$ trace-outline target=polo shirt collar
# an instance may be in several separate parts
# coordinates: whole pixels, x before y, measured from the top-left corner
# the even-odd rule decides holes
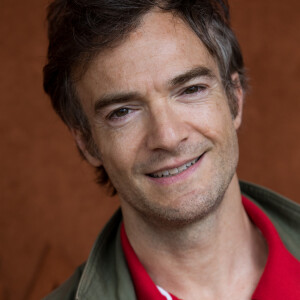
[[[124,223],[122,223],[121,228],[121,242],[126,260],[129,268],[135,290],[136,294],[136,298],[139,300],[165,300],[167,299],[159,290],[152,280],[139,260],[131,245],[125,232]],[[179,299],[170,294],[173,300],[177,300]]]

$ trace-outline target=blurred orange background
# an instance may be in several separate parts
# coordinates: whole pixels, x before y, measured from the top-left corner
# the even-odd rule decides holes
[[[17,299],[40,299],[67,278],[77,266],[85,260],[100,229],[118,206],[118,199],[106,196],[104,189],[95,185],[93,169],[80,159],[68,130],[53,112],[49,101],[42,89],[42,68],[45,62],[47,44],[45,16],[48,0],[7,1],[0,0],[0,132],[1,136],[0,159],[1,178],[0,183],[0,299],[6,300]],[[240,131],[240,164],[238,169],[239,177],[269,187],[300,203],[298,187],[300,167],[300,83],[300,20],[299,16],[300,4],[299,0],[251,0],[231,0],[232,23],[241,45],[249,72],[251,89],[245,105],[243,126]]]

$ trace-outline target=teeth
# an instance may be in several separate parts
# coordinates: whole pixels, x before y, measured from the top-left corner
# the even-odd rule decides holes
[[[164,171],[162,172],[163,176],[168,176],[169,175],[169,171]]]
[[[172,169],[168,172],[172,175],[174,175],[178,173],[179,172],[177,168],[173,168],[175,169]]]
[[[158,178],[165,177],[169,177],[177,174],[182,172],[183,171],[187,169],[194,164],[199,160],[199,157],[177,168],[174,168],[169,170],[165,170],[161,172],[158,172],[150,175],[153,177]]]
[[[187,166],[185,165],[181,166],[178,168],[179,173],[180,172],[181,172],[187,169]]]

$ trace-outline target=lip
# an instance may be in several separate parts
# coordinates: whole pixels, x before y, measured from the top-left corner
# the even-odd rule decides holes
[[[191,175],[193,173],[194,173],[201,163],[204,157],[206,152],[205,151],[202,155],[198,156],[200,158],[199,159],[195,164],[191,166],[187,169],[175,175],[168,177],[159,177],[161,178],[153,177],[147,175],[148,179],[157,184],[166,185],[168,185],[176,183],[185,179]],[[150,173],[155,173],[160,172],[164,170],[168,170],[173,168],[177,168],[193,160],[194,159],[189,159],[191,160],[186,160],[186,161],[179,164],[170,165]]]
[[[148,173],[147,175],[156,173],[171,169],[178,168],[183,165],[188,163],[200,157],[200,159],[203,154],[199,156],[197,156],[195,157],[172,165],[168,165],[161,168]]]

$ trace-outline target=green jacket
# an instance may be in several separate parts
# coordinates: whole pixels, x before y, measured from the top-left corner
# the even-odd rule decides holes
[[[105,226],[96,241],[86,263],[78,268],[72,276],[66,282],[43,300],[94,300],[105,299],[132,300],[136,299],[134,288],[131,278],[123,253],[120,238],[120,225],[122,218],[121,210],[119,209]],[[243,194],[261,208],[269,217],[276,228],[283,242],[287,248],[294,256],[300,260],[300,240],[299,236],[300,228],[300,205],[285,198],[269,190],[250,183],[240,182],[241,190]]]

